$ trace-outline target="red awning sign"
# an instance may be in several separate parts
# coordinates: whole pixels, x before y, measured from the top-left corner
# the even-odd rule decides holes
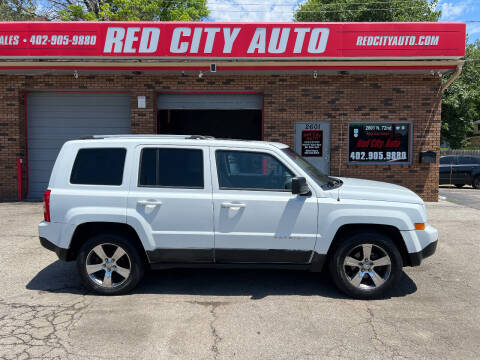
[[[10,23],[2,22],[0,26],[0,57],[67,58],[103,57],[188,58],[235,58],[239,59],[260,58],[277,59],[356,58],[459,58],[465,55],[465,24],[461,23],[247,23],[177,22],[18,22]]]

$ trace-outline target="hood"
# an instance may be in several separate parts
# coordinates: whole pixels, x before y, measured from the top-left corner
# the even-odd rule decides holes
[[[384,201],[405,203],[424,204],[423,200],[416,194],[412,191],[404,187],[384,182],[383,182],[352,178],[338,178],[343,181],[343,185],[338,188],[340,199],[368,200],[377,201]]]

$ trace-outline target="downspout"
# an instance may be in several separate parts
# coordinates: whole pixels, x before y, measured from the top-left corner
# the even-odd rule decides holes
[[[441,86],[439,90],[441,95],[460,75],[464,64],[464,61],[460,61],[457,66],[455,71],[445,83]]]

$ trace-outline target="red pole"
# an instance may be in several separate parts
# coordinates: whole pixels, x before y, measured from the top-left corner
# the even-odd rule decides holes
[[[22,182],[23,184],[22,177],[22,162],[23,162],[22,158],[18,157],[17,157],[16,161],[17,167],[17,197],[18,201],[21,201],[23,199]]]

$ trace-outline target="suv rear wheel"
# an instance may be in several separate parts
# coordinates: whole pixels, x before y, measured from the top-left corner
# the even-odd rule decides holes
[[[99,234],[89,239],[82,247],[77,258],[77,267],[83,283],[87,288],[103,295],[116,295],[126,293],[135,287],[143,277],[145,266],[138,250],[128,239],[121,235],[117,234]]]
[[[349,296],[360,299],[371,299],[384,297],[401,277],[402,267],[402,259],[400,253],[397,248],[389,238],[382,234],[374,232],[363,232],[346,237],[338,246],[335,250],[329,264],[330,273],[335,284],[342,292]]]

